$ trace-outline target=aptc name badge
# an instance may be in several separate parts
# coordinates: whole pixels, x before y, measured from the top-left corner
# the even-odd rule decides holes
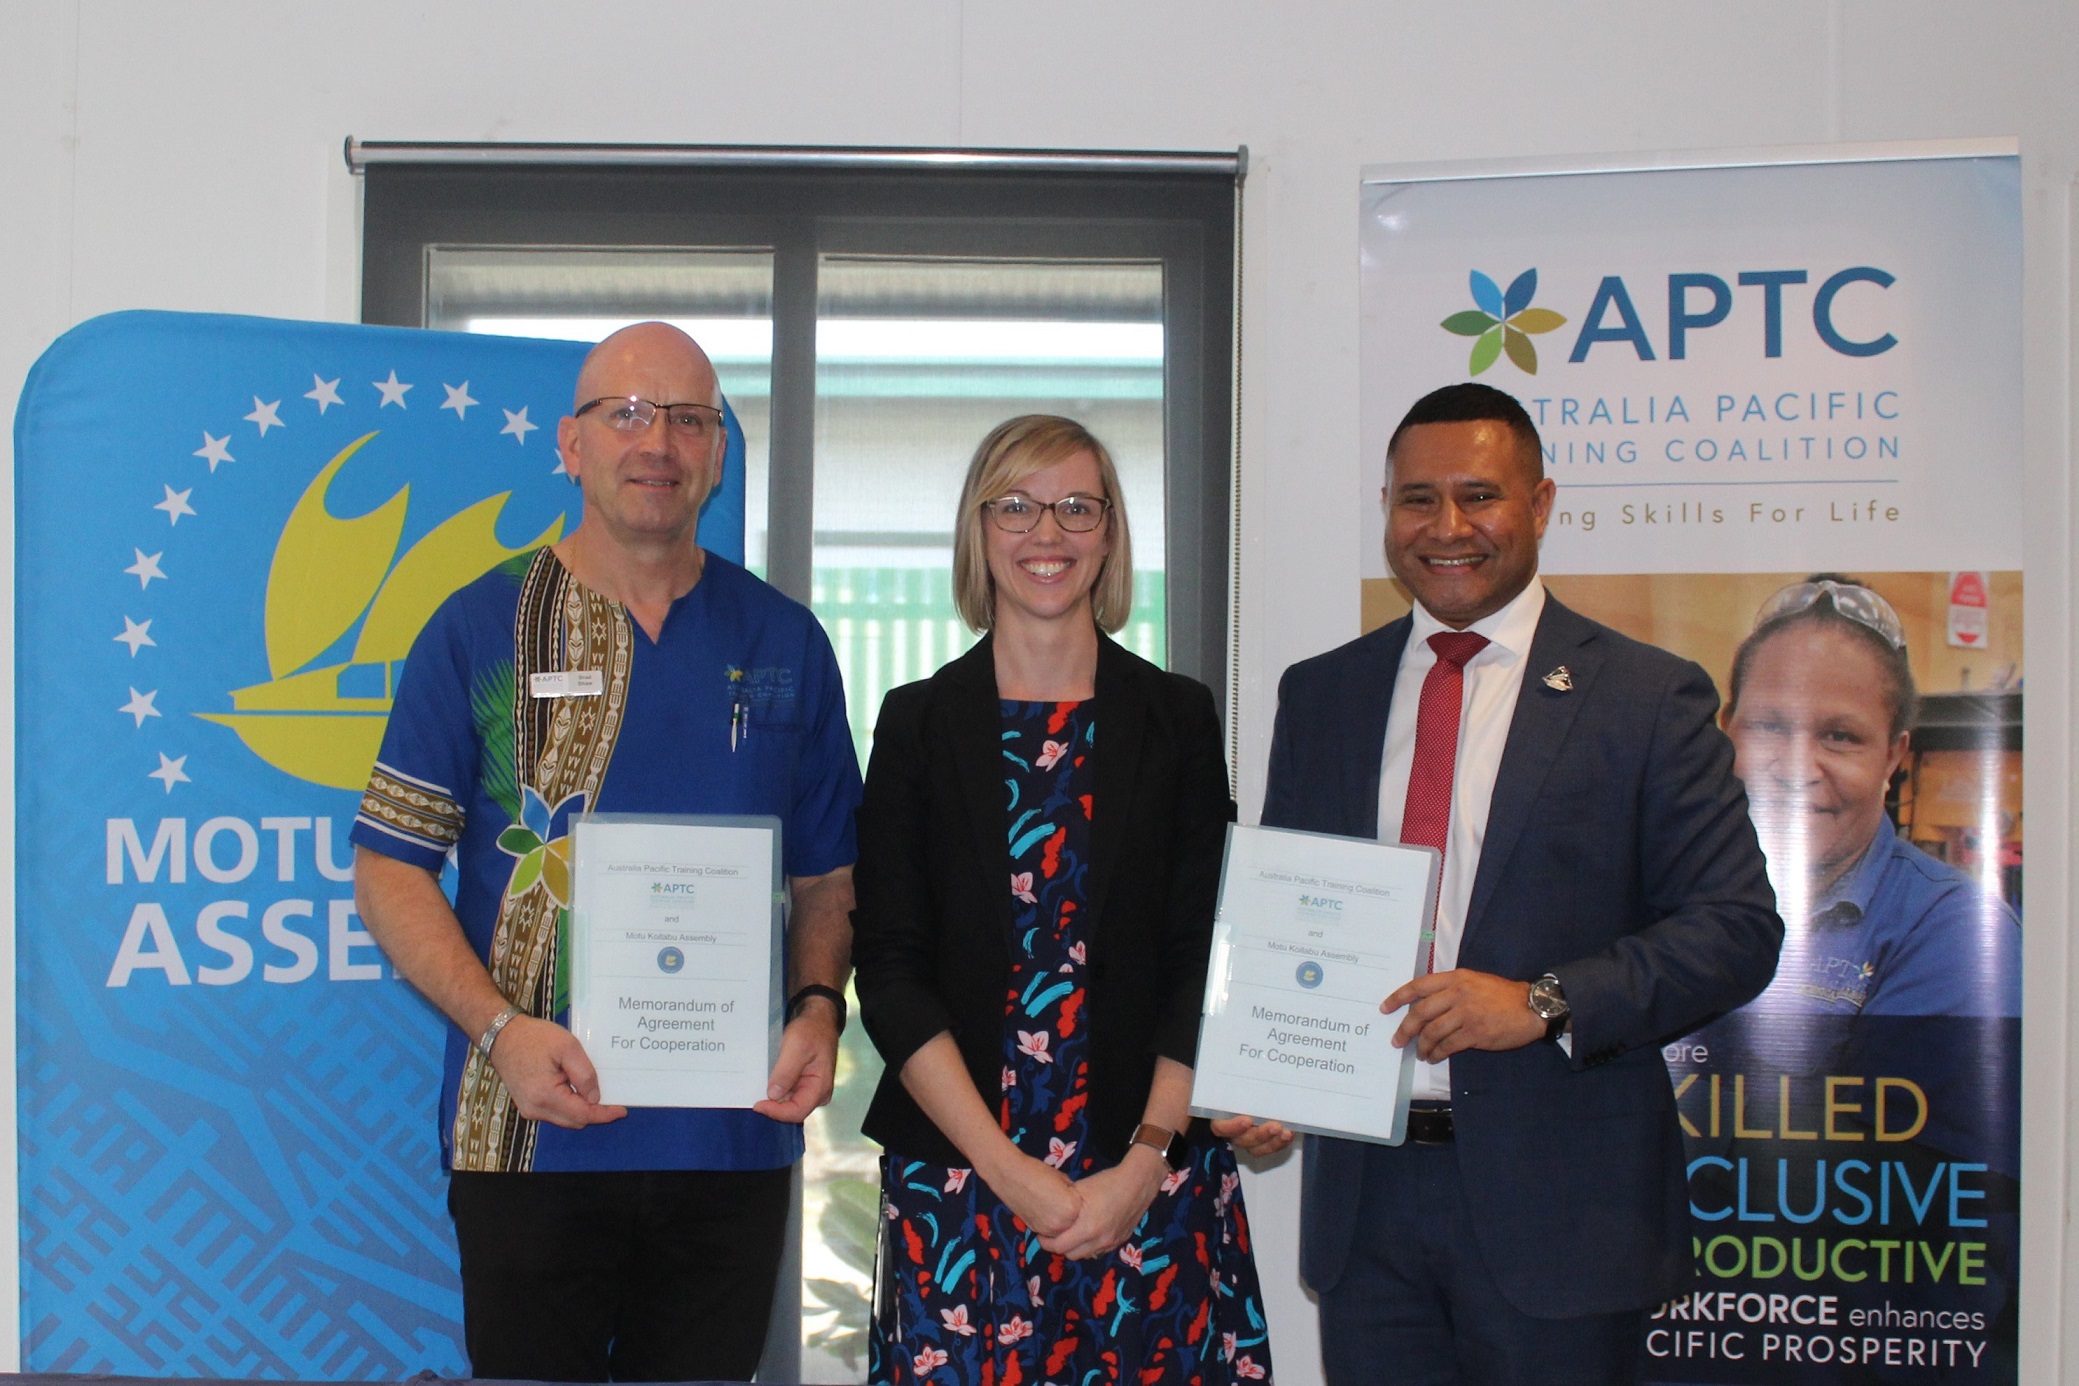
[[[627,1106],[745,1108],[764,1098],[781,1031],[781,825],[778,818],[585,814],[575,820],[570,942],[572,963],[571,1026],[598,1072],[602,1102]]]
[[[1305,1131],[1398,1145],[1403,1137],[1415,1061],[1413,1048],[1395,1049],[1390,1041],[1403,1013],[1380,1014],[1382,1000],[1414,976],[1421,963],[1425,931],[1433,915],[1441,856],[1433,849],[1276,829],[1231,825],[1215,924],[1192,1098],[1192,1112],[1212,1117],[1243,1113]]]
[[[529,678],[529,694],[534,698],[589,697],[602,695],[604,691],[604,674],[597,670],[573,670],[532,673]]]

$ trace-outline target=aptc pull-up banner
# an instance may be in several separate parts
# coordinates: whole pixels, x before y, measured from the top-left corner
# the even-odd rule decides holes
[[[1715,678],[1788,933],[1775,981],[1759,999],[1664,1049],[1687,1147],[1695,1279],[1688,1293],[1653,1310],[1640,1346],[1643,1378],[1660,1384],[2016,1380],[2020,1104],[2022,549],[2020,162],[2006,145],[1853,152],[1790,151],[1648,168],[1483,167],[1368,169],[1361,196],[1364,612],[1368,629],[1408,609],[1383,567],[1380,486],[1389,432],[1410,403],[1437,386],[1471,377],[1516,395],[1538,425],[1557,496],[1540,563],[1551,593],[1587,615],[1697,661]]]
[[[585,346],[385,328],[137,311],[90,320],[58,340],[33,369],[17,412],[17,870],[21,1280],[25,1371],[392,1380],[423,1370],[464,1375],[459,1294],[435,1128],[442,1020],[389,967],[355,915],[348,830],[381,737],[401,663],[425,620],[446,595],[515,553],[569,533],[581,510],[554,446]],[[741,557],[743,442],[733,424],[727,473],[701,528],[710,548]]]

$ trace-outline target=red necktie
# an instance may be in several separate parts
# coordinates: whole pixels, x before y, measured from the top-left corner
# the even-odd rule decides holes
[[[1487,637],[1471,632],[1440,632],[1428,638],[1437,660],[1424,678],[1418,708],[1415,745],[1400,836],[1403,844],[1431,846],[1441,853],[1447,850],[1456,755],[1462,717],[1464,665],[1489,643]],[[1434,958],[1434,922],[1424,971],[1433,970]]]

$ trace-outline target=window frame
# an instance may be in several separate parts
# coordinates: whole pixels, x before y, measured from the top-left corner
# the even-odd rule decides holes
[[[1038,156],[1025,168],[1013,159],[921,169],[890,151],[886,167],[775,159],[773,163],[621,162],[536,150],[534,162],[410,161],[410,150],[364,165],[362,320],[373,325],[424,326],[430,249],[436,246],[619,248],[760,247],[774,253],[772,382],[768,486],[768,579],[804,604],[810,597],[814,535],[817,272],[824,254],[937,255],[958,258],[1062,258],[1157,261],[1164,270],[1164,489],[1168,667],[1206,682],[1224,714],[1229,711],[1238,187],[1244,162],[1236,156]],[[1196,159],[1210,168],[1169,167]]]

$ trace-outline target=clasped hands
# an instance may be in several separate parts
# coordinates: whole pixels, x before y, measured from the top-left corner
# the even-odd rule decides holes
[[[573,1129],[620,1120],[628,1113],[624,1106],[601,1104],[597,1072],[576,1036],[560,1024],[522,1015],[502,1029],[489,1057],[522,1117]],[[797,1124],[830,1099],[833,1089],[838,1037],[834,1008],[819,999],[811,1001],[783,1031],[780,1053],[769,1080],[768,1097],[750,1109],[775,1120]]]
[[[1172,1173],[1163,1157],[1150,1147],[1134,1143],[1118,1165],[1074,1181],[1059,1169],[1013,1148],[996,1170],[981,1173],[984,1181],[1040,1239],[1043,1249],[1075,1260],[1109,1254],[1129,1238]],[[1275,1123],[1257,1124],[1245,1115],[1212,1122],[1211,1131],[1251,1155],[1275,1154],[1291,1143],[1293,1134]]]
[[[1160,1155],[1146,1147],[1135,1145],[1118,1165],[1072,1181],[1061,1169],[1006,1145],[1001,1161],[995,1169],[976,1171],[1004,1203],[1038,1236],[1044,1249],[1074,1260],[1107,1255],[1131,1237],[1170,1171]]]

